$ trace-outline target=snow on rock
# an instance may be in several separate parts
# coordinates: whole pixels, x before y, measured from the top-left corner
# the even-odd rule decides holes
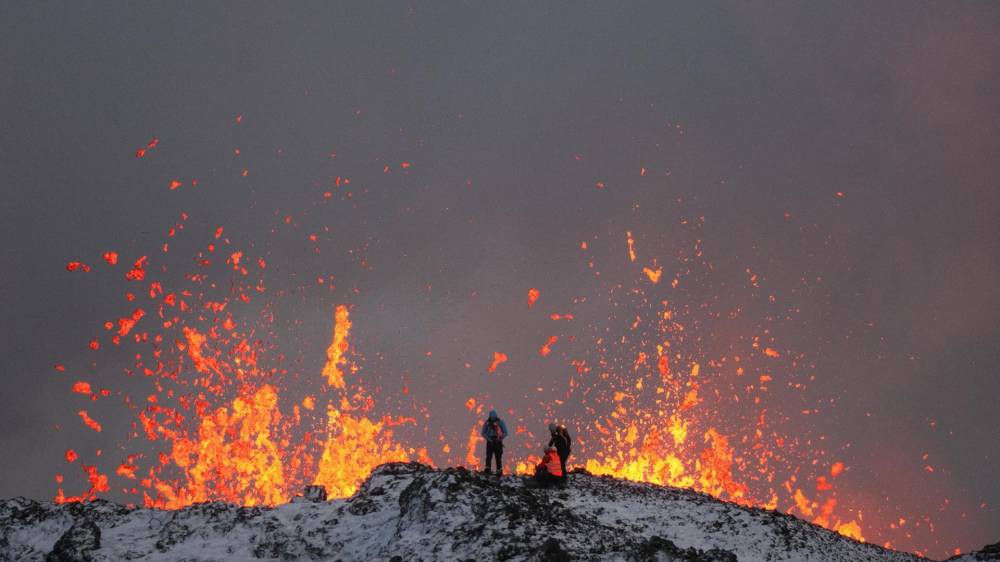
[[[302,496],[304,500],[314,502],[323,502],[327,501],[327,491],[323,486],[315,485],[309,485],[305,489]]]
[[[470,472],[462,468],[434,469],[415,463],[390,463],[377,468],[352,498],[324,501],[325,491],[311,488],[291,503],[271,508],[234,506],[222,503],[203,503],[175,511],[129,508],[103,501],[58,505],[17,498],[0,502],[0,561],[241,561],[245,560],[414,561],[456,560],[482,562],[496,560],[551,562],[582,561],[750,562],[833,561],[853,562],[874,561],[910,562],[924,559],[855,541],[785,514],[726,503],[693,491],[573,473],[564,488],[538,489],[519,476],[499,477]],[[962,562],[993,559],[961,558]]]
[[[968,553],[950,558],[947,562],[1000,562],[1000,542],[985,546],[979,551]]]

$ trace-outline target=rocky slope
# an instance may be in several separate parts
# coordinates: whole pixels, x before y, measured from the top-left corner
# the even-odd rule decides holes
[[[404,561],[460,560],[565,561],[572,560],[709,562],[714,561],[917,561],[919,557],[857,542],[787,515],[728,504],[695,492],[574,473],[564,489],[535,489],[519,476],[491,477],[459,468],[438,470],[414,463],[385,465],[377,469],[353,498],[325,502],[320,490],[276,508],[241,507],[219,503],[199,504],[175,512],[126,507],[101,501],[84,504],[55,505],[19,498],[0,502],[0,561],[90,561],[121,560],[168,561],[303,560],[371,560]]]
[[[1000,542],[994,544],[985,546],[979,551],[964,554],[950,558],[947,562],[1000,562]]]

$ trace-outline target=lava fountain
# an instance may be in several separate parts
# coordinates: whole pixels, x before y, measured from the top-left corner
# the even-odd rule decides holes
[[[56,502],[86,501],[110,493],[122,493],[149,507],[175,508],[211,500],[249,505],[273,505],[289,501],[306,484],[322,484],[333,498],[350,496],[374,467],[387,462],[415,460],[429,464],[479,467],[477,421],[493,401],[489,395],[452,397],[470,416],[461,431],[428,429],[424,438],[402,437],[402,428],[413,428],[429,406],[413,402],[410,412],[394,416],[383,413],[387,396],[366,373],[362,353],[352,345],[354,323],[362,312],[341,301],[330,304],[326,358],[320,369],[289,365],[288,354],[296,354],[294,342],[283,341],[275,327],[275,309],[285,294],[268,290],[269,275],[295,276],[295,272],[274,273],[254,243],[239,250],[220,226],[192,251],[189,269],[168,276],[167,264],[149,255],[136,256],[124,273],[127,307],[103,323],[104,333],[89,340],[89,353],[125,352],[129,390],[113,390],[77,377],[69,386],[73,393],[93,403],[77,413],[81,423],[94,432],[124,434],[117,468],[102,473],[105,451],[66,450],[66,464],[78,466],[87,489],[69,495],[63,473],[57,474]],[[506,456],[517,472],[529,472],[545,436],[533,432],[555,418],[570,426],[577,439],[572,463],[593,473],[694,489],[736,503],[788,512],[858,540],[864,540],[862,508],[841,503],[836,490],[850,466],[820,446],[825,437],[811,435],[801,422],[817,412],[807,407],[795,410],[788,396],[806,388],[810,368],[803,354],[782,347],[763,322],[754,332],[713,339],[710,320],[738,314],[712,302],[696,302],[684,286],[705,283],[716,273],[697,241],[676,251],[676,260],[643,259],[641,229],[622,231],[620,275],[602,277],[602,293],[573,300],[573,310],[559,309],[546,292],[526,283],[527,306],[519,299],[524,316],[547,326],[548,333],[528,349],[484,350],[483,376],[498,376],[520,355],[531,354],[551,363],[556,388],[537,405],[532,398],[507,410],[524,451],[513,450]],[[115,275],[120,253],[108,250],[100,267],[73,260],[65,268],[75,275]],[[100,408],[118,396],[133,420],[125,429],[101,422]],[[177,252],[175,239],[189,226],[186,212],[169,229],[161,253]],[[748,269],[740,285],[756,290],[758,276]],[[590,270],[598,267],[586,253],[595,242],[583,242],[579,249]],[[588,307],[597,301],[608,314],[598,320]],[[325,288],[332,280],[320,277],[315,284]]]

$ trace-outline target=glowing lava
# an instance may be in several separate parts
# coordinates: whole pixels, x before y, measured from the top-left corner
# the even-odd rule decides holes
[[[203,501],[228,501],[242,505],[273,505],[290,500],[306,484],[324,485],[331,497],[348,497],[380,463],[414,460],[479,467],[482,446],[480,421],[494,399],[485,392],[469,397],[445,388],[444,399],[454,403],[432,405],[468,418],[449,421],[455,428],[417,427],[432,419],[429,406],[410,395],[410,373],[385,375],[402,377],[401,393],[376,386],[381,382],[364,369],[364,355],[352,346],[366,317],[342,299],[324,305],[332,307],[332,327],[323,323],[323,335],[308,354],[300,354],[295,341],[282,340],[275,319],[278,297],[268,289],[281,259],[255,245],[232,247],[233,233],[213,223],[193,254],[193,269],[171,279],[149,279],[167,271],[154,254],[127,258],[111,251],[102,256],[109,265],[133,263],[128,271],[99,268],[126,285],[129,306],[102,320],[106,330],[89,340],[90,353],[131,346],[125,375],[148,384],[149,392],[122,398],[134,415],[132,427],[111,427],[113,417],[100,414],[102,400],[111,394],[76,378],[65,381],[78,401],[87,400],[87,409],[72,408],[87,429],[103,433],[124,432],[138,442],[101,464],[109,473],[103,475],[79,445],[61,455],[86,480],[87,491],[67,497],[60,474],[57,501],[84,501],[110,491],[112,485],[149,506],[175,508]],[[608,253],[621,263],[603,272],[598,291],[607,290],[605,308],[586,308],[606,295],[585,294],[568,298],[549,289],[540,301],[540,290],[532,288],[513,297],[526,327],[536,329],[525,348],[512,341],[501,342],[520,369],[535,360],[539,380],[529,383],[507,375],[486,377],[480,366],[490,357],[488,374],[510,360],[507,353],[479,347],[456,363],[455,376],[483,377],[484,380],[524,386],[519,402],[502,405],[513,433],[506,459],[519,472],[529,471],[547,439],[544,426],[556,418],[570,427],[576,439],[570,465],[583,466],[592,473],[694,489],[740,504],[783,510],[862,541],[861,509],[836,495],[849,469],[813,442],[795,410],[782,401],[801,389],[799,357],[770,334],[765,324],[714,340],[709,320],[742,314],[742,300],[733,311],[694,301],[684,286],[706,283],[713,267],[704,260],[699,246],[678,250],[678,262],[664,263],[651,256],[659,250],[636,228],[635,233],[643,241],[643,263],[639,263],[632,229],[626,231],[626,254],[622,256],[620,229],[610,236]],[[186,229],[187,213],[168,230],[170,239]],[[308,277],[331,291],[333,275]],[[90,270],[83,262],[67,263],[67,271]],[[280,216],[285,226],[295,223],[295,216]],[[318,254],[320,236],[308,235]],[[580,243],[587,252],[601,242]]]
[[[332,341],[327,351],[327,360],[322,373],[327,379],[329,386],[340,389],[344,388],[344,375],[341,368],[345,361],[345,353],[348,346],[347,339],[351,326],[346,306],[340,305],[336,310]]]

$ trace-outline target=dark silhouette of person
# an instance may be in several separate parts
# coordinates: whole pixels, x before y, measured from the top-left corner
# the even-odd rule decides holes
[[[502,460],[503,448],[503,440],[508,436],[508,430],[503,420],[499,418],[495,410],[490,410],[488,419],[484,421],[481,434],[486,440],[486,464],[484,472],[491,473],[491,461],[495,456],[496,462],[497,474],[502,476],[503,468]]]
[[[548,446],[556,449],[561,465],[561,472],[564,479],[567,472],[567,460],[571,453],[571,445],[572,441],[567,429],[564,425],[553,423],[549,423],[549,429],[551,436]]]

